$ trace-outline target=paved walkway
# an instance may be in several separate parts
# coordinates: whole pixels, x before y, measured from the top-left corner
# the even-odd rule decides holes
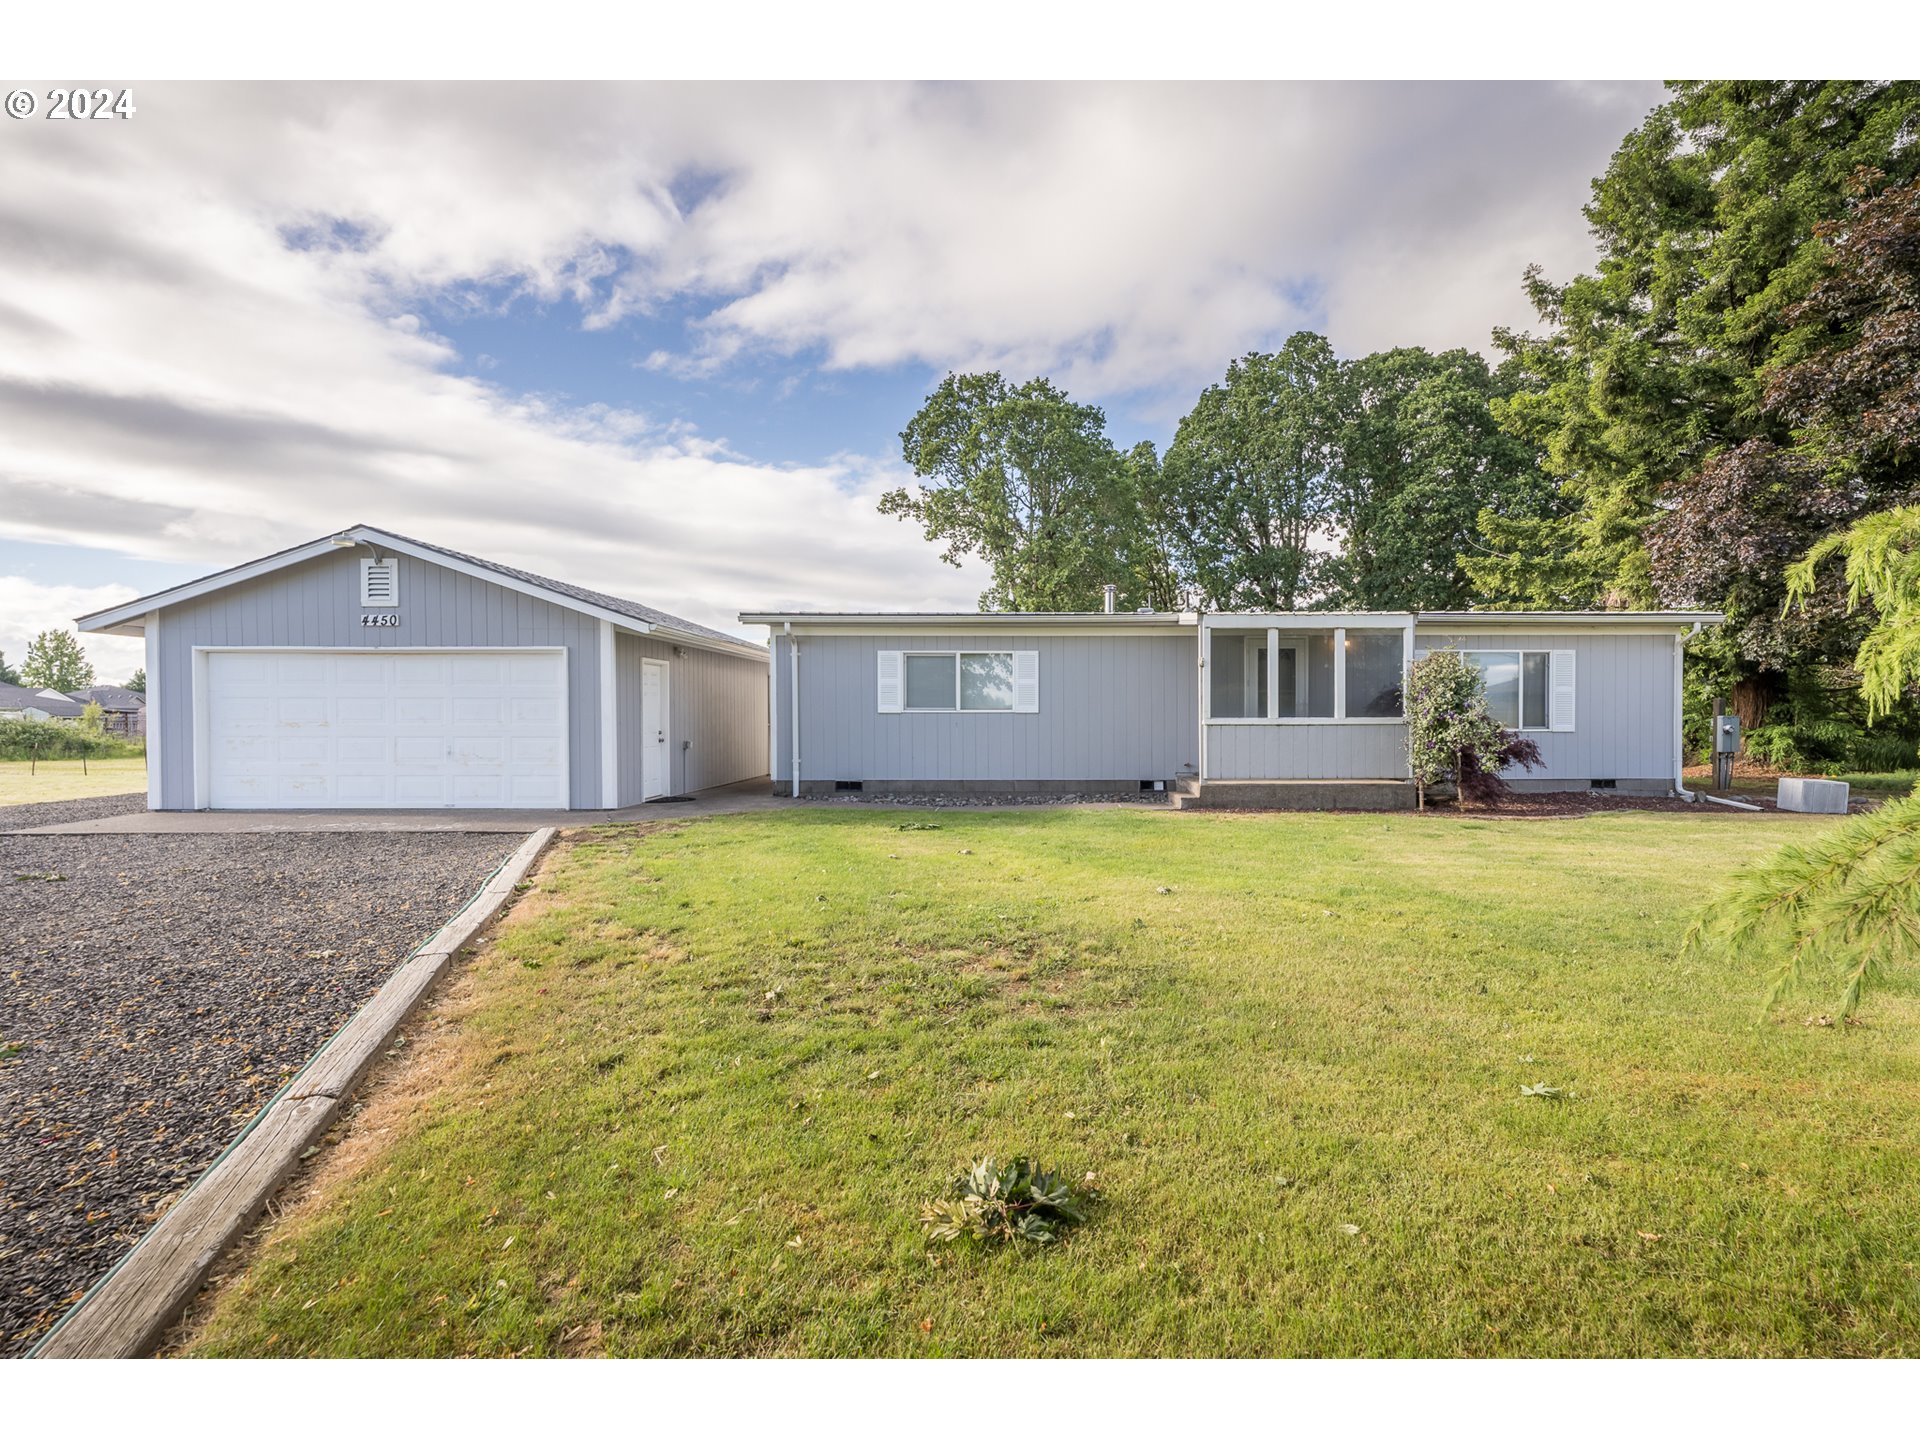
[[[539,810],[221,811],[143,811],[0,833],[47,834],[178,834],[388,832],[527,833],[542,826],[575,827],[603,824],[647,822],[786,807],[800,802],[771,793],[771,784],[765,777],[702,791],[682,801],[660,801],[614,810],[543,811]]]

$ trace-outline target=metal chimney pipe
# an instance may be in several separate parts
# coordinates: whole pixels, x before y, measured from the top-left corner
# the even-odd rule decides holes
[[[1103,607],[1104,613],[1111,614],[1116,613],[1118,584],[1108,583],[1103,587],[1104,599]]]

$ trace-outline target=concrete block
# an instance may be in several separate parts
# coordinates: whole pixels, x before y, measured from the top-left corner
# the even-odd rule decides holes
[[[1805,778],[1783,778],[1778,782],[1777,803],[1781,810],[1820,814],[1844,814],[1848,812],[1849,786],[1846,782]]]

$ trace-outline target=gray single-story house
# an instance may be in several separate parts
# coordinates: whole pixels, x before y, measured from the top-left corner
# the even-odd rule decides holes
[[[143,693],[113,685],[97,685],[68,693],[73,700],[81,705],[96,704],[101,707],[103,727],[106,733],[137,737],[145,734],[145,698]]]
[[[770,773],[778,790],[797,795],[861,792],[1112,793],[1167,787],[1210,802],[1397,806],[1412,803],[1402,699],[1406,667],[1427,650],[1455,647],[1482,671],[1495,716],[1539,745],[1545,767],[1508,776],[1517,789],[1681,790],[1681,663],[1685,637],[1723,617],[1713,612],[1469,612],[944,614],[745,612],[740,621],[769,627],[772,655]]]
[[[145,637],[149,806],[165,810],[277,808],[481,808],[610,809],[765,775],[768,661],[764,648],[651,607],[362,525],[79,619],[80,630]]]
[[[29,687],[0,682],[0,719],[53,720],[74,721],[83,714],[84,704],[73,697],[53,689]]]

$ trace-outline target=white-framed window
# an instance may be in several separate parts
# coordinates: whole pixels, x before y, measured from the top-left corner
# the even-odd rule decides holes
[[[1574,729],[1574,652],[1565,650],[1463,650],[1461,655],[1481,673],[1489,712],[1504,728],[1519,731],[1570,731]]]
[[[364,608],[389,608],[398,606],[398,558],[389,557],[382,559],[361,559],[361,603]]]
[[[882,713],[1033,713],[1038,711],[1038,651],[878,651],[877,708]]]

